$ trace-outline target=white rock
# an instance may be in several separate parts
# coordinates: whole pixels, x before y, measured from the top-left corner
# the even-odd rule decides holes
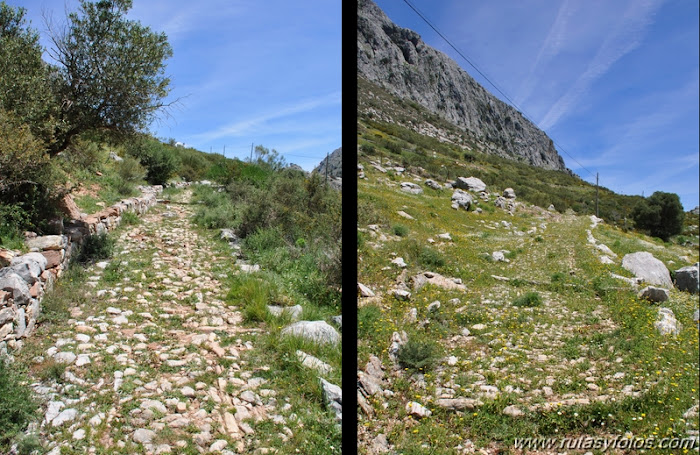
[[[142,444],[151,444],[156,435],[154,431],[146,429],[137,429],[133,434],[132,438],[133,438],[134,442]]]
[[[77,356],[72,352],[67,351],[65,352],[60,352],[54,355],[54,360],[57,362],[62,363],[71,364],[76,360]]]
[[[83,366],[87,364],[90,364],[91,362],[89,355],[85,354],[81,354],[77,356],[76,364],[77,367]]]
[[[518,407],[514,405],[511,405],[506,407],[503,411],[504,414],[513,417],[518,417],[524,414],[522,410]]]
[[[406,268],[407,266],[407,265],[402,257],[397,257],[391,261],[391,263],[396,265],[400,268]]]
[[[73,421],[77,417],[78,413],[76,409],[70,408],[64,410],[54,418],[51,422],[52,426],[55,427],[61,426],[65,423]]]
[[[406,412],[410,415],[420,418],[428,417],[433,413],[420,403],[414,401],[407,404],[406,407]]]

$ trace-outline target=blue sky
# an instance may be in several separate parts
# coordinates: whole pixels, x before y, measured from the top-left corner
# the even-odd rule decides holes
[[[295,163],[307,170],[313,169],[328,153],[341,146],[341,0],[314,0],[299,2],[272,0],[261,2],[230,0],[134,0],[128,17],[167,34],[175,55],[168,61],[167,74],[172,80],[171,100],[181,99],[168,115],[152,125],[151,130],[156,137],[173,138],[204,152],[226,153],[227,157],[248,158],[252,143],[274,149],[284,155],[288,163]],[[50,12],[55,20],[64,20],[64,4],[73,12],[80,3],[75,0],[6,0],[9,5],[25,7],[33,27],[43,33],[42,9]],[[44,34],[41,42],[48,44]]]
[[[580,166],[600,175],[600,184],[618,193],[650,196],[655,190],[677,193],[687,211],[698,205],[699,165],[698,25],[699,19],[698,2],[687,0],[525,0],[521,1],[505,0],[410,0],[413,4],[529,117],[581,164],[559,150],[568,167],[587,181],[595,182],[595,178]],[[401,0],[376,0],[378,4],[396,24],[417,31],[426,43],[446,53],[490,91],[503,99],[490,84],[481,77]]]

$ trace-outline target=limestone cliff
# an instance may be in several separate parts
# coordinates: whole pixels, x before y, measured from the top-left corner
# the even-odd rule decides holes
[[[401,99],[417,103],[470,135],[483,151],[515,159],[522,159],[532,165],[548,169],[566,170],[564,162],[556,150],[551,139],[513,107],[496,98],[480,85],[452,59],[424,43],[417,33],[394,24],[372,0],[358,0],[358,78],[371,82],[363,87],[376,85]],[[362,100],[364,95],[361,83],[359,108],[361,112],[368,107]]]

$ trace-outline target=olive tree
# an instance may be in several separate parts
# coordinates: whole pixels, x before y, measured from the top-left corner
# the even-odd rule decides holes
[[[12,8],[4,2],[0,2],[0,108],[10,114],[17,122],[28,125],[33,135],[47,145],[52,139],[56,116],[58,112],[53,84],[56,75],[42,59],[42,49],[39,43],[39,34],[26,23],[24,8]]]
[[[636,206],[632,215],[636,226],[641,229],[646,230],[653,236],[658,237],[666,241],[672,236],[681,233],[685,216],[681,202],[677,194],[657,191]]]
[[[124,17],[132,5],[132,0],[101,0],[94,2],[82,0],[79,12],[69,13],[67,26],[61,30],[51,27],[50,37],[54,45],[49,54],[57,63],[62,82],[60,89],[61,105],[60,117],[61,127],[57,129],[57,140],[50,150],[52,156],[59,153],[69,145],[72,138],[86,131],[103,130],[119,134],[127,134],[142,130],[168,105],[163,101],[169,93],[169,79],[165,74],[165,62],[172,54],[172,49],[165,34],[156,32],[136,21]]]

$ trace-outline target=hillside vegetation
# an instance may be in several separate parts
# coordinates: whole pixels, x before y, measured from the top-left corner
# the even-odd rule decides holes
[[[604,222],[593,220],[595,187],[565,172],[548,171],[478,151],[476,142],[464,147],[456,133],[447,126],[434,136],[414,132],[422,122],[415,121],[412,129],[389,122],[379,108],[374,115],[361,115],[358,121],[359,160],[358,207],[358,365],[360,453],[559,453],[514,449],[515,439],[529,437],[689,438],[697,435],[698,355],[697,295],[672,289],[669,300],[657,305],[637,296],[640,288],[612,276],[632,277],[620,264],[624,254],[648,250],[672,271],[699,261],[697,217],[686,216],[685,233],[667,242],[634,231],[630,216],[640,197],[618,195],[601,187],[599,209]],[[473,192],[469,210],[451,208],[453,189],[446,183],[459,177],[478,177],[487,184],[488,201]],[[660,334],[656,327],[660,305],[672,310],[681,326],[678,336]],[[507,187],[515,190],[512,214],[494,203]],[[416,105],[404,104],[405,121],[425,115]],[[418,195],[402,190],[402,182],[420,186]],[[612,250],[603,262],[599,243]],[[652,450],[648,453],[686,453],[678,450]],[[435,189],[425,183],[428,178],[437,182]]]

